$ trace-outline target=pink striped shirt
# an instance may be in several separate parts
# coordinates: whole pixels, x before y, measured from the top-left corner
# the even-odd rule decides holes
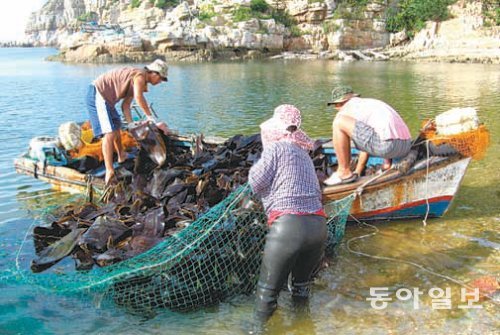
[[[379,136],[381,140],[401,139],[402,140],[410,139],[411,135],[407,126],[399,114],[390,106],[384,102],[376,99],[353,97],[343,106],[339,112],[339,115],[346,115],[364,123],[369,126],[372,127]]]

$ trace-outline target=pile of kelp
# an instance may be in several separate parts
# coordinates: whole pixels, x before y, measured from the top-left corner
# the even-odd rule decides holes
[[[197,137],[191,146],[180,145],[178,137],[165,135],[152,125],[143,125],[132,131],[141,146],[133,164],[129,164],[129,170],[124,166],[118,171],[123,177],[120,181],[108,188],[99,202],[66,206],[54,215],[49,225],[38,226],[34,228],[33,236],[36,256],[31,265],[32,272],[44,271],[68,256],[74,258],[76,270],[89,270],[95,265],[102,267],[131,258],[151,248],[164,239],[177,233],[226,197],[239,186],[247,182],[249,169],[259,159],[262,149],[260,135],[247,136],[237,135],[220,144],[210,144],[205,142],[202,136]]]
[[[248,136],[237,135],[220,144],[207,143],[199,135],[190,146],[182,144],[177,136],[164,134],[152,124],[143,124],[130,131],[140,144],[140,149],[133,163],[117,171],[124,178],[108,188],[98,204],[89,202],[82,205],[72,205],[64,207],[53,219],[50,225],[38,226],[34,228],[33,237],[37,257],[32,261],[31,268],[34,273],[46,270],[67,256],[74,257],[76,270],[89,270],[95,265],[102,267],[131,258],[148,250],[164,239],[174,235],[228,196],[233,190],[247,182],[249,169],[261,157],[262,145],[259,134]],[[327,165],[326,159],[319,149],[314,151],[313,158],[320,179],[324,178]]]

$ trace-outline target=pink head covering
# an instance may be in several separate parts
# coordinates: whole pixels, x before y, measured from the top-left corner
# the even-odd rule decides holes
[[[273,142],[286,141],[294,143],[306,150],[312,150],[315,142],[307,136],[303,131],[299,129],[301,124],[301,113],[299,109],[292,105],[284,104],[275,108],[273,117],[266,121],[260,125],[262,142],[264,146]],[[292,125],[294,129],[289,129]]]

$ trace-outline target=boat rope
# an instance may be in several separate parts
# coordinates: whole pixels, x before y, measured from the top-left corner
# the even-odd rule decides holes
[[[375,226],[359,220],[350,214],[351,219],[357,222],[358,224],[366,226],[374,230],[373,232],[359,236],[354,237],[349,239],[346,243],[346,247],[349,252],[357,255],[379,260],[389,261],[394,262],[410,265],[426,272],[435,276],[445,279],[454,283],[462,287],[470,290],[474,290],[475,288],[459,280],[454,278],[447,275],[442,274],[429,269],[420,264],[414,262],[396,258],[384,256],[373,255],[357,250],[353,250],[351,247],[351,243],[355,241],[374,236],[381,231]],[[500,305],[500,302],[495,300],[495,299],[491,294],[481,293],[482,296],[489,298],[492,303],[498,306]]]
[[[426,151],[427,155],[426,168],[426,173],[425,192],[426,212],[426,213],[422,222],[424,227],[427,225],[427,221],[430,210],[429,196],[428,187],[429,178],[430,158],[430,150],[429,145],[430,141],[426,139]]]
[[[86,174],[85,178],[86,182],[86,192],[85,190],[86,198],[87,202],[93,203],[93,186],[92,184],[93,180],[93,176],[90,174]]]
[[[38,166],[37,162],[33,162],[33,175],[35,179],[38,179]]]
[[[29,236],[31,235],[34,228],[38,221],[37,219],[33,219],[33,221],[29,228],[26,232],[24,237],[19,248],[18,249],[16,254],[15,261],[17,272],[19,274],[25,279],[24,270],[23,272],[20,264],[21,254],[21,253],[24,249],[24,247]]]
[[[39,224],[39,220],[50,212],[54,210],[59,206],[57,205],[51,205],[53,206],[49,206],[38,215],[34,217],[32,222],[28,229],[27,229],[23,239],[18,249],[17,250],[15,258],[15,262],[17,271],[17,274],[20,274],[25,280],[26,278],[24,272],[21,267],[20,262],[21,256],[21,252],[24,250],[26,242],[28,238],[32,233],[36,224]]]
[[[388,173],[388,172],[393,170],[392,166],[391,168],[390,168],[375,176],[371,178],[367,181],[365,182],[356,189],[355,192],[357,196],[361,195],[365,187],[383,176]]]
[[[107,198],[108,200],[114,188],[114,185],[110,184],[107,184],[105,187],[101,196],[99,199],[99,203],[106,202]]]
[[[425,194],[426,212],[423,220],[422,221],[424,228],[427,224],[427,220],[430,213],[429,193],[428,188],[429,181],[430,159],[430,150],[429,146],[430,140],[425,141],[427,157],[426,162],[426,173],[425,190]],[[364,183],[355,190],[356,196],[360,196],[364,190],[365,187],[386,174],[390,171],[395,169],[394,164],[390,168],[379,174],[373,177]]]

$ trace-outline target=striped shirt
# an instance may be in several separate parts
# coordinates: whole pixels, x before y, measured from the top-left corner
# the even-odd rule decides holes
[[[321,201],[321,190],[313,163],[307,152],[295,144],[288,142],[283,141],[271,143],[264,148],[260,160],[250,169],[249,176],[249,183],[254,193],[261,196],[268,217],[272,211],[290,211],[304,213],[315,213],[319,211],[323,208]]]

